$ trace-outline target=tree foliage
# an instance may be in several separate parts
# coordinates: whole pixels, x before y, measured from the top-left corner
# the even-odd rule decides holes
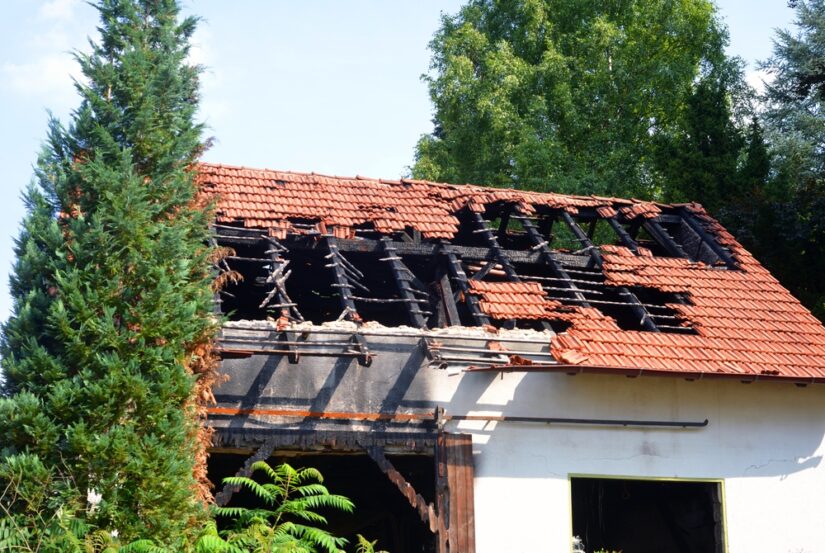
[[[719,63],[727,37],[715,18],[713,4],[706,0],[620,0],[608,2],[580,2],[572,0],[471,0],[455,17],[446,16],[431,45],[433,74],[426,77],[435,109],[435,132],[422,138],[417,147],[413,176],[453,182],[468,182],[555,191],[650,196],[658,192],[660,184],[653,165],[657,134],[677,125],[702,63]]]
[[[761,65],[771,78],[764,97],[763,125],[773,163],[771,181],[759,203],[758,217],[754,224],[754,252],[781,281],[821,319],[825,320],[825,246],[825,129],[825,2],[821,0],[795,1],[796,19],[796,33],[789,30],[779,30],[775,39],[773,55]]]
[[[637,197],[657,200],[700,202],[745,244],[814,313],[825,319],[825,282],[819,277],[825,270],[825,210],[825,120],[822,102],[825,92],[825,0],[795,1],[798,33],[779,31],[773,57],[762,65],[773,76],[765,97],[758,97],[745,81],[742,61],[723,54],[728,38],[711,2],[704,0],[619,0],[607,2],[578,2],[571,0],[469,0],[456,16],[445,16],[432,42],[432,72],[425,77],[434,105],[434,131],[417,143],[413,177],[571,193]]]
[[[0,486],[8,489],[11,468],[21,464],[19,487],[43,486],[40,497],[6,493],[0,500],[1,513],[35,534],[45,532],[34,512],[47,520],[70,509],[94,527],[119,532],[123,537],[146,536],[168,546],[185,543],[204,514],[193,473],[199,428],[193,396],[197,373],[208,369],[208,343],[214,330],[206,244],[209,210],[197,205],[190,167],[202,149],[202,126],[194,122],[198,99],[198,68],[186,62],[195,18],[180,19],[175,0],[101,0],[99,37],[88,54],[76,54],[85,77],[75,85],[82,99],[68,127],[52,119],[48,139],[36,166],[36,183],[26,193],[27,216],[16,244],[17,260],[11,282],[13,314],[3,328],[2,361],[5,378],[0,403]]]

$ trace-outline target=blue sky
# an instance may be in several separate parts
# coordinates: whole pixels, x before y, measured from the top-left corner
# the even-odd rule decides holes
[[[204,155],[206,161],[290,170],[393,178],[402,174],[412,161],[414,145],[420,135],[431,130],[431,108],[427,91],[419,78],[429,67],[427,44],[439,24],[440,13],[455,13],[463,2],[456,0],[381,1],[377,0],[256,0],[185,0],[185,10],[205,18],[195,38],[194,59],[209,68],[203,77],[202,115],[217,143]],[[31,181],[32,165],[45,136],[48,109],[65,121],[78,102],[70,77],[78,73],[69,51],[87,47],[86,37],[95,36],[96,12],[80,0],[3,0],[4,16],[0,22],[0,165],[2,169],[2,203],[0,207],[0,321],[11,311],[7,288],[8,274],[14,260],[12,248],[24,212],[19,193]],[[731,33],[730,53],[751,63],[770,56],[774,28],[790,26],[794,15],[784,1],[722,0],[717,3]]]

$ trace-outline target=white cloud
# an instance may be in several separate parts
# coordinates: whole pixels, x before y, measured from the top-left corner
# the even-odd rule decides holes
[[[214,59],[212,46],[212,34],[202,21],[193,35],[187,63],[203,66],[204,70],[200,76],[201,98],[199,110],[199,116],[209,124],[215,125],[217,121],[227,116],[230,111],[229,103],[222,98],[221,91],[223,79],[210,64]]]
[[[191,44],[187,61],[192,64],[208,65],[208,61],[211,57],[211,52],[210,43],[212,39],[211,33],[205,26],[203,22],[201,22],[192,37],[190,43]]]
[[[81,77],[80,69],[75,60],[68,54],[43,56],[27,63],[5,63],[0,67],[6,86],[18,94],[45,100],[51,107],[60,108],[70,105],[75,99],[75,92],[72,79]]]
[[[745,73],[745,81],[760,94],[764,93],[766,83],[770,83],[774,80],[774,75],[764,70],[752,70]]]
[[[62,27],[62,25],[55,25],[45,31],[32,34],[27,41],[31,48],[35,49],[42,52],[51,51],[69,51],[78,44],[72,44],[72,40],[77,38],[69,35]]]
[[[40,6],[37,14],[44,19],[66,21],[73,19],[76,9],[81,3],[77,0],[49,0]]]

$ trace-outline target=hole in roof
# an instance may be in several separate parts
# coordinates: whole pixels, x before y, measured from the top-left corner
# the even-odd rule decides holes
[[[388,326],[412,325],[433,328],[452,325],[477,326],[490,316],[479,311],[480,304],[467,297],[468,279],[496,282],[525,281],[539,284],[546,299],[574,308],[590,307],[613,319],[622,330],[696,333],[673,306],[690,302],[685,296],[652,288],[615,286],[605,281],[599,256],[588,247],[629,242],[608,223],[590,211],[571,217],[572,227],[559,211],[548,210],[524,217],[500,203],[481,215],[464,210],[460,216],[459,231],[449,247],[455,259],[451,260],[434,240],[419,240],[416,232],[384,235],[368,224],[357,226],[354,240],[339,239],[338,257],[331,256],[327,239],[315,232],[308,236],[292,235],[278,244],[292,274],[283,281],[287,299],[273,300],[272,245],[255,229],[234,229],[230,234],[246,236],[219,236],[219,240],[236,249],[237,254],[227,261],[244,279],[228,285],[222,295],[222,311],[232,319],[261,319],[281,317],[285,303],[314,324],[337,320],[345,311],[347,294],[360,319]],[[711,247],[687,224],[671,217],[658,226],[687,252],[710,262],[720,259]],[[505,328],[568,330],[570,323],[553,320],[552,313],[541,320],[518,317],[517,310],[511,320],[491,322]],[[622,227],[642,246],[661,256],[670,253],[639,220]],[[293,219],[299,232],[316,228],[306,220]],[[390,237],[391,251],[386,250],[386,239]]]

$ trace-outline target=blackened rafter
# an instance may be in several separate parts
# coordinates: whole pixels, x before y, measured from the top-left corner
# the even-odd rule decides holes
[[[513,282],[521,282],[521,279],[511,262],[500,245],[495,233],[490,228],[488,223],[481,213],[475,212],[471,212],[471,216],[476,226],[475,232],[482,236],[490,249],[494,260],[488,261],[487,267],[481,269],[483,271],[490,268],[495,261],[502,269],[508,281]],[[507,209],[502,219],[502,224],[499,229],[500,234],[505,230],[511,215],[511,210]],[[541,326],[546,329],[551,329],[551,325],[546,321],[540,321]],[[514,320],[507,323],[513,324]]]
[[[708,234],[708,233],[692,215],[684,210],[679,211],[682,219],[687,225],[697,236],[705,244],[726,264],[729,269],[737,269],[738,265],[735,260],[727,249],[720,245],[718,241]]]
[[[689,257],[682,247],[670,235],[659,222],[653,219],[645,219],[642,224],[646,231],[653,237],[655,241],[663,247],[671,256],[679,258],[689,259]]]
[[[435,505],[427,502],[402,475],[387,458],[383,448],[379,446],[371,446],[366,448],[367,455],[375,462],[378,467],[405,498],[413,509],[415,509],[423,523],[427,525],[428,529],[433,533],[437,533],[439,528],[439,519]]]
[[[471,315],[478,326],[490,325],[490,319],[481,309],[478,297],[471,291],[467,276],[463,268],[460,257],[449,243],[443,241],[440,248],[440,253],[446,257],[448,273],[458,288]]]
[[[328,253],[325,257],[329,260],[326,267],[331,269],[334,281],[332,287],[337,289],[343,311],[342,318],[357,322],[361,320],[356,308],[352,291],[356,284],[353,281],[347,274],[345,267],[346,261],[338,248],[337,239],[331,235],[324,235],[322,239],[327,247]],[[352,275],[357,276],[351,269]]]
[[[599,270],[603,270],[603,259],[599,250],[588,237],[568,212],[562,210],[561,218],[579,240],[590,256],[593,263]],[[627,299],[629,306],[633,312],[640,320],[640,322],[644,329],[654,332],[659,332],[657,325],[636,295],[627,288],[623,286],[616,287],[618,293]]]
[[[270,271],[265,282],[273,287],[258,307],[262,309],[277,309],[283,317],[301,322],[305,320],[287,292],[285,284],[291,273],[287,268],[290,261],[283,258],[282,254],[289,251],[274,238],[267,236],[263,238],[269,245],[269,249],[265,252],[270,260]],[[276,304],[271,303],[274,298]]]
[[[617,220],[616,216],[604,218],[616,234],[622,244],[636,254],[639,253],[637,242],[633,239],[623,226]]]
[[[419,328],[426,328],[426,318],[432,313],[421,309],[424,305],[429,305],[429,295],[425,289],[416,288],[415,283],[421,284],[411,271],[403,262],[389,237],[382,237],[381,242],[385,256],[379,260],[389,263],[401,298],[406,307],[411,324]]]
[[[470,212],[470,215],[476,228],[473,232],[479,234],[485,241],[491,252],[493,259],[487,262],[489,264],[494,261],[501,267],[509,281],[516,282],[521,281],[508,257],[504,254],[504,250],[500,245],[493,230],[489,226],[487,221],[479,212]]]
[[[540,253],[540,258],[546,266],[550,268],[552,274],[562,287],[569,291],[574,301],[585,307],[590,307],[590,305],[582,292],[567,272],[555,258],[550,250],[548,242],[544,237],[530,218],[516,207],[516,214],[514,218],[518,219],[533,244],[532,249],[536,250]]]

